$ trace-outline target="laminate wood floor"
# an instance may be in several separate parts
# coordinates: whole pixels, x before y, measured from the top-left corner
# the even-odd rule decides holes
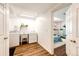
[[[54,55],[49,54],[46,50],[37,43],[34,43],[30,44],[24,44],[20,46],[16,47],[13,55],[16,56],[68,56],[66,55],[66,51],[65,48],[66,50],[65,45],[62,46],[55,49],[54,50]]]
[[[21,46],[15,48],[14,56],[51,56],[46,50],[37,43],[34,43],[30,44],[25,44]]]
[[[54,49],[54,54],[57,56],[67,56],[66,53],[66,45],[62,45],[64,46],[61,46],[57,48]]]

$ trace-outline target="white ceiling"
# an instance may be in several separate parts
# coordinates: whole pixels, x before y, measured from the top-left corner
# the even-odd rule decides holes
[[[70,4],[66,4],[54,3],[13,3],[11,4],[10,5],[10,13],[12,16],[11,17],[15,16],[28,17],[32,17],[33,18],[39,15],[40,14],[47,12],[49,12],[47,11],[51,9],[52,11],[58,8],[59,7],[64,7]]]
[[[63,8],[59,10],[58,9],[55,13],[54,11],[54,17],[55,17],[54,21],[58,22],[65,21],[65,19],[66,15],[65,15],[68,8],[69,7],[64,7],[66,8]],[[56,20],[56,18],[57,18],[57,19]]]

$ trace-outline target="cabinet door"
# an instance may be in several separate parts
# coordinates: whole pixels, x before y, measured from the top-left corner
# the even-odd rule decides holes
[[[9,39],[9,47],[12,47],[19,46],[19,34],[15,34],[17,33],[13,34],[10,34],[9,37],[10,41]]]
[[[37,42],[37,35],[38,34],[32,33],[30,34],[29,35],[29,43],[32,43]]]

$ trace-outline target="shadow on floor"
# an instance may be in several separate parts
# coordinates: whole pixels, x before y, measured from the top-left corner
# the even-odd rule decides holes
[[[9,56],[13,56],[14,55],[15,47],[11,47],[13,48],[9,48]]]

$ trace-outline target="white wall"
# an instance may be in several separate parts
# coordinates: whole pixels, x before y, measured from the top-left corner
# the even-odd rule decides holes
[[[52,49],[54,48],[53,45],[53,40],[51,39],[52,37],[51,33],[52,35],[51,30],[51,13],[49,12],[45,14],[44,14],[41,16],[37,17],[36,22],[37,25],[36,30],[38,34],[38,43],[46,49],[49,53],[53,54],[54,53]]]
[[[20,25],[23,24],[28,25],[28,29],[27,27],[28,32],[32,32],[35,31],[35,20],[26,18],[14,17],[15,18],[10,18],[10,22],[8,23],[10,23],[9,27],[9,31],[11,31],[16,30],[14,29],[16,25],[17,26],[17,30],[21,29],[20,28]]]

